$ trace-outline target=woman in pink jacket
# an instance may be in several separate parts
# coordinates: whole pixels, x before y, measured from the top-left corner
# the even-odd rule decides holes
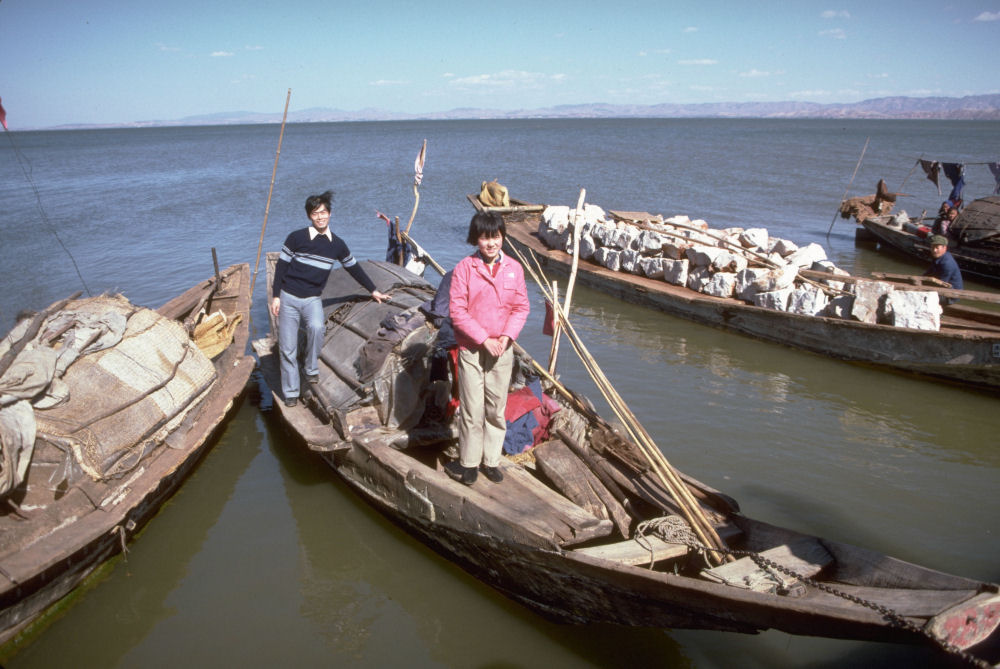
[[[501,252],[507,229],[499,214],[477,212],[470,221],[467,242],[477,248],[476,252],[460,261],[454,270],[450,290],[450,315],[459,349],[458,363],[460,460],[444,466],[449,476],[471,486],[476,480],[479,467],[490,481],[498,483],[504,479],[499,467],[506,428],[504,415],[513,364],[512,344],[525,323],[530,310],[522,265]]]

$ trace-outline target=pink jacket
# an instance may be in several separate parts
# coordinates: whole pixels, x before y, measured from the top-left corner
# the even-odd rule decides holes
[[[449,312],[459,347],[477,350],[488,337],[508,336],[511,340],[515,340],[526,322],[530,309],[522,266],[503,253],[499,260],[500,266],[494,279],[477,252],[461,260],[454,269],[451,283]]]

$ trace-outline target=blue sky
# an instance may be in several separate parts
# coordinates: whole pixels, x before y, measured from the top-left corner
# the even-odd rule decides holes
[[[500,3],[303,0],[200,0],[78,0],[0,0],[0,93],[11,129],[78,123],[116,123],[157,120],[228,111],[282,112],[288,88],[292,88],[291,111],[320,107],[351,110],[374,108],[420,114],[462,107],[525,109],[583,103],[633,104],[772,101],[851,102],[883,96],[961,96],[1000,93],[996,64],[1000,38],[1000,0],[823,2],[612,1],[514,0]]]

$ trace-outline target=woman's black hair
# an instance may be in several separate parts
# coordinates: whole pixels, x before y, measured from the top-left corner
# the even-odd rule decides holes
[[[332,207],[333,193],[330,189],[321,194],[309,196],[305,202],[305,210],[308,216],[310,214],[322,205],[326,206],[327,210],[332,212]]]
[[[478,244],[479,238],[483,236],[492,237],[498,232],[505,238],[506,236],[506,228],[504,220],[500,214],[493,212],[477,212],[473,216],[470,222],[467,239],[467,243],[474,246]]]

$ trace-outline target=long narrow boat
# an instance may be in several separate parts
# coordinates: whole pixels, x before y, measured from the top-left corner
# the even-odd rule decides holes
[[[470,487],[451,480],[442,465],[456,454],[456,427],[447,416],[451,384],[446,355],[437,345],[438,329],[426,309],[435,291],[425,280],[389,263],[369,262],[364,267],[380,291],[392,294],[390,302],[375,304],[343,269],[332,272],[322,298],[327,322],[318,383],[304,386],[299,404],[289,409],[276,396],[273,404],[282,419],[363,498],[405,530],[492,587],[546,617],[566,623],[611,623],[645,627],[690,628],[752,633],[771,628],[802,635],[929,644],[975,659],[993,654],[1000,614],[998,586],[928,569],[869,550],[771,525],[744,516],[733,499],[678,473],[697,506],[735,560],[710,569],[679,517],[679,504],[633,443],[595,413],[588,401],[540,372],[548,436],[540,435],[531,449],[502,461],[503,482],[495,484],[481,477]],[[274,336],[254,341],[264,382],[272,389],[280,387]],[[516,348],[513,392],[523,396],[539,368],[525,352]]]
[[[576,281],[628,302],[655,308],[671,315],[737,333],[838,359],[962,384],[992,391],[1000,389],[1000,313],[963,304],[948,305],[944,308],[939,331],[922,330],[820,316],[805,315],[755,306],[734,298],[717,297],[655,279],[633,274],[613,271],[587,260],[580,260]],[[544,206],[519,204],[505,208],[492,208],[504,217],[508,233],[508,241],[525,254],[533,254],[545,270],[568,275],[573,256],[547,247],[536,233]],[[628,216],[637,220],[654,216],[631,211]],[[477,209],[484,209],[475,194],[468,198]]]
[[[993,196],[975,200],[964,209],[947,231],[950,252],[965,274],[991,281],[1000,281],[1000,196]],[[859,222],[882,246],[929,264],[931,259],[927,231],[909,223],[901,223],[893,216],[873,216]]]
[[[0,423],[3,457],[0,521],[0,645],[18,646],[34,634],[33,621],[50,617],[45,613],[109,558],[120,552],[185,480],[210,447],[214,433],[236,405],[256,364],[249,352],[250,266],[241,263],[202,281],[155,311],[133,305],[120,295],[62,300],[32,318],[22,319],[0,344]]]

